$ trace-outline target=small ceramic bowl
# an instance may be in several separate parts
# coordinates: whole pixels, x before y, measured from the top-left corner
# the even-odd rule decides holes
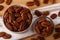
[[[3,19],[3,27],[9,31],[11,32],[14,32],[14,33],[23,33],[27,31],[31,28],[31,23],[29,27],[23,31],[20,32],[14,32],[14,31],[11,31],[6,26]],[[7,9],[12,6],[15,6],[16,5],[16,6],[21,6],[21,7],[24,7],[28,9],[30,9],[26,6],[21,4],[19,5],[18,4],[13,4],[7,7],[4,12],[3,15],[4,15],[5,12],[6,12]],[[30,11],[31,12],[31,11]],[[3,17],[3,16],[2,17]],[[31,22],[32,23],[32,22]]]

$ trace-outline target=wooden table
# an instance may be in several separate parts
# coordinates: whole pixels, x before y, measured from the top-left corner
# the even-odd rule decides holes
[[[39,7],[51,5],[53,3],[51,1],[53,0],[50,0],[48,4],[43,4],[43,0],[40,0],[40,6],[35,6],[37,5],[31,6],[29,6],[29,10],[30,8],[31,10]],[[13,0],[11,4],[11,5],[14,4],[19,4],[26,5],[26,2],[30,1],[34,1],[32,0]],[[5,6],[3,7],[5,8],[1,11],[0,12],[0,16],[2,16],[4,12],[9,5],[6,5],[5,1],[4,3],[0,4],[1,5]],[[57,0],[56,3],[59,3],[60,1],[60,0]]]

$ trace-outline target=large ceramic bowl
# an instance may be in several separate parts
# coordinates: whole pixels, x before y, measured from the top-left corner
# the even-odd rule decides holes
[[[19,32],[10,31],[6,26],[4,22],[4,18],[3,21],[3,27],[9,31],[11,32],[18,33],[23,33],[29,30],[31,26],[31,23],[28,28],[23,31]],[[5,10],[3,14],[4,16],[4,14],[9,7],[14,6],[19,6],[24,7],[28,9],[30,9],[26,6],[21,4],[20,5],[16,4],[11,4],[13,5],[8,6]],[[31,11],[30,10],[30,12],[31,12]],[[32,21],[31,22],[32,24]]]

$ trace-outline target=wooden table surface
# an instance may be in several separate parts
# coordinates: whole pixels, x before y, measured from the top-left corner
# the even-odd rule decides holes
[[[39,7],[51,5],[52,4],[52,0],[50,0],[48,4],[44,4],[43,1],[44,0],[40,0],[40,6],[35,6],[37,5],[31,6],[27,6],[30,8],[28,9],[32,9],[31,10]],[[19,4],[26,5],[26,2],[32,1],[34,0],[13,0],[11,4],[10,5],[15,4]],[[0,16],[2,16],[5,10],[9,5],[7,5],[5,2],[1,4],[0,5],[3,5],[4,7],[5,8],[1,11],[0,12]],[[57,0],[56,3],[59,3],[60,1],[60,0]]]

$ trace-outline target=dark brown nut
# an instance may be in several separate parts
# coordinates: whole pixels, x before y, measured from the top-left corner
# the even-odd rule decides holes
[[[21,31],[25,30],[26,24],[25,22],[21,22],[19,27],[20,31]]]
[[[13,20],[13,24],[18,28],[19,28],[19,26],[18,22],[14,21]]]
[[[27,13],[28,19],[31,20],[32,18],[32,17],[31,13]]]
[[[34,3],[36,6],[40,6],[40,4],[39,0],[34,0]]]
[[[46,21],[47,25],[50,26],[51,24],[51,22],[50,21]]]
[[[24,31],[25,27],[24,29],[24,25],[20,25],[20,29],[17,31]]]
[[[29,9],[24,8],[20,13],[23,20],[26,20],[27,18],[27,13],[30,12]]]
[[[18,30],[16,26],[12,26],[15,33],[16,31],[17,33],[17,29]]]
[[[7,11],[4,15],[4,19],[7,19],[9,15]]]
[[[59,18],[60,16],[60,11],[58,14]]]
[[[12,17],[9,13],[9,20],[8,18],[10,24],[12,21]]]
[[[60,33],[60,28],[58,26],[56,29],[55,27],[55,32],[56,32]]]
[[[14,11],[13,7],[9,7],[8,10],[9,13],[14,13]]]
[[[6,0],[6,4],[9,5],[12,3],[12,0]]]
[[[46,27],[48,26],[48,23],[46,22],[41,22],[41,26]]]
[[[40,18],[38,21],[38,23],[40,23],[46,21],[46,19],[44,18]]]
[[[27,19],[26,21],[29,25],[30,24],[32,20]]]
[[[34,4],[35,3],[30,1],[25,4],[28,6],[33,6]]]
[[[23,15],[21,14],[25,14],[31,11],[28,10],[30,9],[25,8],[22,10],[21,10],[20,14]]]
[[[41,26],[47,27],[47,23],[45,22],[41,22]]]
[[[10,34],[6,34],[2,37],[5,39],[10,39],[12,36]]]
[[[45,30],[47,33],[51,33],[50,30],[50,28],[46,27]]]
[[[53,35],[54,39],[56,39],[60,38],[60,33],[56,33]]]
[[[13,30],[12,26],[8,23],[6,21],[6,26],[9,30],[13,31]]]
[[[35,38],[31,38],[31,40],[38,40]]]
[[[26,22],[30,25],[32,20],[32,16],[29,12],[27,15],[27,19]]]
[[[19,13],[15,13],[15,17],[20,17],[21,15]]]
[[[22,20],[21,16],[20,18],[19,16],[16,20],[16,22],[21,22]]]
[[[43,37],[37,36],[37,39],[40,40],[45,40],[45,38]]]
[[[27,15],[25,14],[21,14],[22,18],[22,20],[26,20],[27,19]]]
[[[27,19],[26,22],[26,24],[27,22],[29,26],[30,25],[32,20]]]
[[[40,31],[38,26],[35,26],[35,28],[36,32],[40,34]]]
[[[43,21],[45,22],[41,22],[41,26],[47,27],[51,25],[52,24],[48,21]]]
[[[0,32],[0,37],[2,37],[7,33],[4,32]]]
[[[14,15],[15,14],[11,14],[7,15],[9,16],[7,19],[8,24],[9,23],[12,23],[13,20],[15,20]]]
[[[43,16],[47,16],[51,13],[49,11],[45,11],[42,13]]]
[[[57,15],[56,14],[52,14],[50,17],[53,19],[57,18]]]
[[[9,15],[8,21],[9,19],[9,23],[11,23],[14,19],[15,21],[14,15],[15,14],[11,13]]]
[[[4,1],[4,0],[0,0],[0,4],[5,2]]]
[[[48,4],[49,0],[43,0],[43,3]]]
[[[13,7],[16,13],[19,13],[23,8],[24,7],[20,7],[14,6]]]
[[[56,0],[52,0],[52,4],[56,3]]]
[[[4,9],[4,6],[2,5],[0,5],[0,11]]]
[[[38,17],[42,15],[42,12],[41,12],[37,10],[35,10],[35,15],[39,16]]]

